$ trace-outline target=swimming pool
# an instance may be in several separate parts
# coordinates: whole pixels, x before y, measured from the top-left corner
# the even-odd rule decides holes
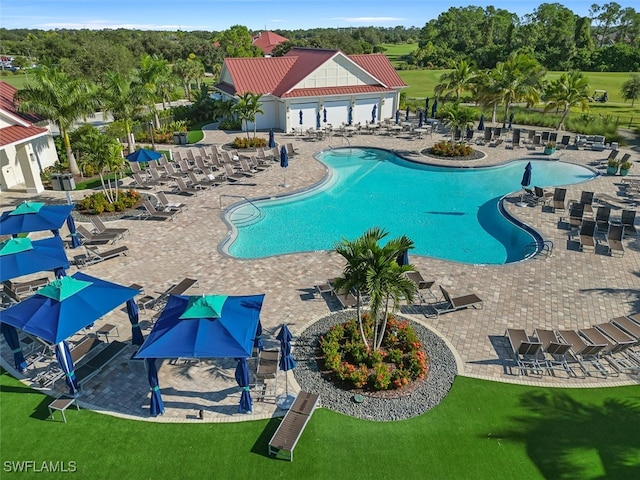
[[[407,161],[386,150],[353,148],[332,150],[320,153],[317,158],[329,168],[330,174],[326,181],[316,188],[295,195],[243,204],[229,210],[227,217],[235,231],[222,249],[230,255],[241,258],[258,258],[281,254],[332,249],[341,238],[355,239],[371,227],[380,226],[389,232],[389,238],[405,235],[414,241],[415,247],[410,254],[429,256],[465,263],[500,264],[523,260],[525,247],[533,241],[532,234],[504,217],[498,209],[499,198],[520,188],[520,183],[527,160],[521,160],[494,167],[465,169],[429,166]],[[545,186],[574,184],[595,178],[595,173],[585,167],[556,161],[532,160],[532,185]]]

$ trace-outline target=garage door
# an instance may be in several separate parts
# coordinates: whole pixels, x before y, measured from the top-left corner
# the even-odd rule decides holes
[[[360,123],[364,125],[368,122],[371,122],[372,116],[372,112],[374,105],[378,105],[376,109],[376,122],[378,117],[379,102],[377,98],[375,99],[358,99],[356,103],[353,120],[354,124]]]
[[[316,126],[317,103],[307,103],[303,104],[291,104],[290,111],[290,128],[301,128],[306,129],[311,128],[315,128]],[[302,117],[302,123],[300,122]]]
[[[324,103],[324,107],[327,111],[327,123],[331,124],[334,126],[339,126],[344,123],[348,123],[348,116],[349,100],[342,100],[340,101],[328,101]]]

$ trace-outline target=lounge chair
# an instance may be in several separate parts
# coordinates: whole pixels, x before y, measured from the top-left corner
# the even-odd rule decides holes
[[[621,223],[624,228],[624,234],[627,235],[627,234],[632,235],[637,235],[637,229],[634,224],[635,224],[636,210],[623,210],[621,216]]]
[[[536,196],[537,202],[538,202],[542,201],[543,205],[547,204],[553,197],[553,193],[551,192],[546,191],[542,188],[537,186],[534,186],[535,198]]]
[[[556,145],[558,149],[567,148],[570,142],[570,136],[568,135],[563,135],[560,142]]]
[[[112,234],[117,235],[121,238],[124,238],[130,232],[128,228],[111,228],[106,226],[103,222],[99,216],[91,216],[90,219],[98,234]]]
[[[159,295],[152,304],[152,308],[156,309],[163,305],[166,302],[170,295],[183,295],[191,288],[198,285],[198,279],[185,278],[177,284],[173,285]]]
[[[596,220],[597,229],[603,231],[608,230],[611,211],[611,207],[605,206],[599,206],[597,210],[596,217],[595,222]]]
[[[190,184],[187,186],[202,189],[210,189],[214,187],[220,185],[214,181],[207,178],[199,179],[194,171],[188,171],[188,177]]]
[[[163,211],[183,211],[188,209],[188,205],[183,203],[175,202],[171,202],[168,198],[164,192],[158,192],[156,196],[157,196],[158,201],[161,206]]]
[[[624,254],[624,247],[622,243],[623,236],[624,232],[624,226],[611,224],[608,231],[606,240],[609,250],[611,256],[618,254],[622,257]]]
[[[625,352],[637,342],[634,339],[610,323],[602,323],[591,328],[581,329],[579,331],[583,336],[593,343],[602,344],[606,344],[602,351],[602,356],[611,366],[617,373],[635,373],[640,372],[640,365],[625,355]]]
[[[553,370],[559,369],[565,371],[569,376],[573,376],[574,374],[567,362],[567,354],[571,348],[571,345],[559,339],[555,332],[553,330],[541,329],[535,329],[534,334],[542,344],[542,350],[547,369],[550,374],[553,374]]]
[[[574,358],[578,363],[581,369],[585,375],[590,375],[596,373],[606,377],[609,373],[600,361],[600,353],[607,346],[604,344],[595,344],[577,333],[575,330],[561,330],[557,332],[560,339],[571,345],[571,349]]]
[[[434,280],[427,281],[424,279],[419,271],[409,271],[404,273],[407,278],[415,283],[417,288],[417,292],[421,303],[428,303],[423,294],[424,293],[428,294],[433,300],[437,300],[435,295],[431,289],[435,282]]]
[[[133,185],[131,185],[139,189],[145,189],[149,190],[154,188],[160,184],[152,180],[144,179],[140,173],[133,173],[132,176],[134,180]]]
[[[557,132],[550,132],[548,140],[550,142],[556,143],[557,141]]]
[[[153,181],[158,185],[163,186],[161,185],[166,185],[169,181],[169,180],[168,176],[163,176],[156,168],[150,167],[149,172]]]
[[[541,374],[545,363],[542,357],[542,342],[531,340],[523,329],[515,329],[507,328],[505,335],[509,340],[519,372],[518,374],[524,374],[528,371]]]
[[[80,362],[75,368],[76,379],[77,379],[79,385],[82,385],[94,376],[100,372],[125,349],[127,348],[127,344],[119,341],[113,341],[108,344],[98,353],[86,362]]]
[[[499,146],[503,143],[503,139],[501,138],[497,138],[490,143],[489,146],[490,147],[494,148]]]
[[[294,156],[298,154],[298,150],[294,148],[293,143],[286,143],[286,146],[285,146],[288,156]]]
[[[90,232],[87,228],[82,225],[77,225],[76,229],[82,238],[81,240],[83,245],[94,245],[111,243],[112,244],[116,242],[121,236],[113,233],[97,234]]]
[[[514,129],[512,137],[512,148],[520,148],[521,133],[520,129]]]
[[[41,277],[36,279],[28,281],[22,282],[15,282],[8,280],[3,281],[4,286],[15,294],[20,296],[25,295],[29,295],[49,283],[49,277]]]
[[[543,131],[541,135],[541,141],[545,143],[549,141],[550,134],[551,133],[547,131]]]
[[[640,324],[633,321],[631,317],[622,316],[624,317],[617,317],[610,320],[610,323],[614,324],[617,327],[636,339],[637,342],[640,342]]]
[[[595,251],[596,240],[595,239],[596,225],[595,221],[591,220],[583,220],[579,230],[579,235],[580,249],[583,251]]]
[[[582,191],[581,194],[580,203],[584,204],[584,214],[589,215],[593,215],[593,208],[594,196],[595,198],[594,192],[588,191]]]
[[[143,200],[143,204],[147,213],[145,219],[173,220],[177,212],[178,211],[160,211],[155,209],[155,208],[148,199]]]
[[[192,195],[196,195],[202,192],[201,188],[191,186],[187,186],[183,178],[179,177],[174,179],[176,183],[176,189],[173,193],[179,194]]]
[[[560,210],[566,210],[566,192],[567,192],[566,188],[561,188],[555,187],[552,203],[553,211]]]
[[[476,294],[471,294],[455,297],[451,297],[449,293],[441,285],[440,288],[444,298],[444,302],[434,305],[437,315],[454,311],[470,307],[476,308],[478,306],[483,309],[483,301]]]
[[[279,363],[280,353],[278,349],[274,349],[272,350],[263,350],[259,352],[258,361],[255,377],[256,377],[256,381],[254,387],[257,391],[257,399],[274,398],[275,400],[277,388],[277,376]],[[273,384],[270,389],[267,384],[267,380],[273,380]]]
[[[575,202],[570,205],[569,211],[568,222],[570,228],[578,228],[581,226],[584,213],[584,204],[580,202]]]
[[[227,163],[224,164],[224,168],[226,175],[226,180],[236,182],[245,178],[247,178],[246,175],[240,173],[236,173],[233,168],[231,164]]]
[[[87,253],[85,257],[80,256],[76,258],[76,265],[80,268],[98,263],[122,255],[126,256],[128,252],[128,248],[125,246],[121,246],[100,252],[97,247],[85,245]]]
[[[541,136],[537,134],[534,134],[531,144],[528,144],[527,147],[528,150],[535,150],[539,147],[541,146]]]
[[[485,145],[491,141],[492,135],[492,128],[490,127],[486,127],[484,131],[484,133],[483,137],[478,139],[476,143],[479,145]]]
[[[338,300],[343,309],[351,308],[355,308],[357,305],[357,298],[349,291],[334,291],[335,296]]]

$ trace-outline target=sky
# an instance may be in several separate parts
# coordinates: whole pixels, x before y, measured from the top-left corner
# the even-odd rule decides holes
[[[26,28],[47,30],[56,29],[110,29],[121,28],[147,30],[190,31],[196,30],[223,31],[234,25],[243,25],[252,30],[290,30],[316,28],[342,28],[362,26],[393,27],[400,25],[422,27],[430,20],[452,7],[481,6],[492,6],[505,9],[520,16],[531,13],[540,4],[531,0],[461,1],[444,0],[438,3],[425,0],[184,0],[0,0],[0,26],[7,29]],[[587,16],[589,7],[594,1],[557,0],[578,15]],[[630,4],[619,2],[624,8]]]

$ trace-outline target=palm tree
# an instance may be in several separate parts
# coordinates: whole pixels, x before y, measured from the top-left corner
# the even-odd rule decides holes
[[[133,119],[137,114],[141,112],[148,97],[148,91],[144,86],[137,82],[133,71],[123,75],[113,72],[108,72],[105,77],[105,88],[103,94],[104,110],[113,114],[114,119],[123,121],[127,138],[129,152],[133,152],[134,148],[134,143],[131,137],[131,127]]]
[[[118,201],[118,173],[122,172],[124,165],[124,159],[122,156],[122,149],[119,142],[93,128],[82,135],[80,141],[75,145],[82,154],[83,161],[90,162],[99,174],[103,190],[107,199],[111,203]],[[112,184],[111,180],[105,181],[104,174],[115,173],[115,177]]]
[[[357,297],[357,315],[361,336],[366,347],[371,348],[364,334],[360,312],[361,296],[367,293],[370,297],[369,305],[374,324],[374,336],[371,343],[374,349],[379,349],[384,338],[389,310],[397,308],[401,298],[406,298],[408,302],[412,302],[416,292],[416,285],[403,274],[414,269],[411,265],[400,266],[397,262],[398,256],[405,251],[413,248],[413,242],[404,236],[390,241],[384,246],[379,245],[380,241],[389,234],[378,227],[371,228],[361,237],[353,241],[343,239],[335,249],[347,260],[342,279],[337,279],[335,288],[339,290],[355,290]]]
[[[249,139],[248,123],[253,121],[254,127],[254,137],[255,139],[257,129],[255,120],[257,114],[261,114],[265,113],[260,109],[261,105],[260,101],[261,95],[250,92],[244,92],[239,97],[239,99],[236,104],[232,107],[232,110],[245,125],[248,139]]]
[[[32,112],[47,118],[57,125],[63,140],[71,174],[81,174],[71,147],[69,133],[76,121],[88,114],[95,112],[98,107],[98,102],[95,93],[95,86],[82,80],[74,80],[61,71],[46,67],[42,67],[35,72],[33,83],[30,83],[17,93],[16,99],[18,103],[18,109],[22,112]]]
[[[497,108],[501,101],[502,100],[500,90],[495,79],[490,70],[485,70],[479,74],[474,87],[475,98],[479,104],[485,107],[490,107],[492,111],[491,122],[496,124]]]
[[[451,93],[456,93],[456,102],[459,102],[461,96],[464,91],[471,91],[475,83],[478,78],[478,74],[474,66],[465,60],[461,59],[455,63],[453,70],[440,76],[440,82],[434,89],[437,97]]]
[[[173,89],[171,71],[167,61],[156,56],[144,55],[141,59],[141,66],[139,72],[139,81],[149,93],[147,100],[147,107],[154,113],[154,123],[156,128],[160,128],[160,123],[158,113],[155,106],[157,101],[162,100],[164,110],[165,100],[170,100],[170,95]]]
[[[571,107],[580,106],[581,110],[585,111],[589,109],[589,93],[590,87],[587,79],[580,71],[572,71],[568,73],[564,73],[557,79],[551,82],[548,88],[547,95],[547,104],[544,111],[554,110],[552,109],[562,110],[562,115],[557,127],[558,130],[564,127],[564,122],[570,111]]]
[[[250,99],[249,105],[250,111],[250,120],[254,126],[254,139],[257,134],[257,127],[256,116],[259,114],[263,115],[264,111],[261,108],[262,104],[260,101],[262,94],[253,94],[252,92]]]
[[[454,144],[454,137],[456,130],[460,129],[463,133],[466,128],[473,125],[475,117],[474,111],[468,107],[462,106],[458,103],[451,104],[448,104],[440,110],[442,123],[450,128],[451,132],[451,143]]]

